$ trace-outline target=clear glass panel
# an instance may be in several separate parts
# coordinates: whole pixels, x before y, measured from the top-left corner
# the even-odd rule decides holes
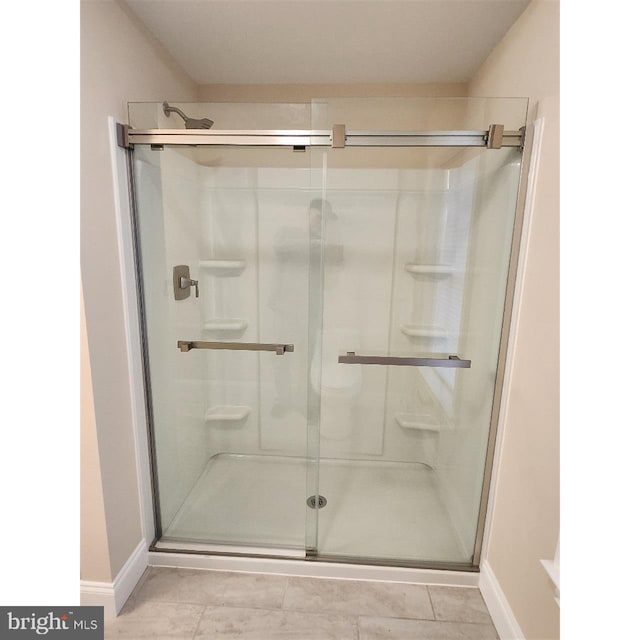
[[[320,195],[313,188],[308,155],[287,149],[169,147],[160,151],[136,145],[134,157],[139,234],[153,418],[158,500],[163,544],[241,545],[304,554],[305,545],[316,542],[305,537],[308,495],[317,493],[315,486],[307,488],[307,421],[310,381],[315,347],[309,338],[318,339],[319,329],[310,334],[309,309],[319,318],[322,314],[309,294],[310,283],[318,297],[322,290],[317,281],[319,255],[313,208]],[[193,349],[186,353],[177,349],[177,340],[224,342],[295,344],[293,353]],[[174,298],[173,266],[189,265],[191,279],[198,280],[199,294],[180,301]]]
[[[313,128],[322,130],[331,129],[334,124],[345,124],[348,131],[393,131],[397,132],[420,131],[486,131],[491,123],[503,124],[506,130],[517,130],[526,123],[527,100],[523,98],[410,98],[387,97],[389,98],[319,98],[312,100],[311,107]]]
[[[324,195],[330,215],[325,216],[325,242],[319,493],[328,500],[318,516],[318,555],[400,562],[470,563],[474,551],[498,357],[521,158],[518,149],[357,148],[323,149],[325,169]],[[347,130],[486,130],[491,122],[504,123],[508,129],[518,129],[525,122],[526,100],[503,100],[501,105],[488,100],[351,100],[314,102],[314,129],[330,128],[333,123],[347,123]],[[338,356],[350,351],[363,355],[402,355],[446,357],[451,354],[473,361],[470,369],[338,364]]]
[[[306,130],[310,128],[311,105],[307,103],[187,103],[169,101],[170,106],[178,108],[187,116],[195,119],[208,118],[214,122],[213,129],[220,130]],[[136,129],[184,129],[185,123],[178,114],[171,112],[165,117],[162,103],[152,102],[132,102],[128,104],[129,124]]]

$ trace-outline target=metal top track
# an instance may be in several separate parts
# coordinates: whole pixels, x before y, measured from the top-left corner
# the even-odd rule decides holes
[[[220,130],[156,129],[136,130],[123,124],[121,134],[122,146],[131,147],[136,144],[155,145],[243,146],[286,146],[305,147],[309,146],[358,147],[372,146],[383,147],[484,147],[492,148],[509,147],[522,147],[523,131],[503,131],[498,144],[494,144],[493,129],[503,125],[492,125],[488,131],[422,131],[414,132],[392,131],[347,131],[340,139],[339,143],[334,144],[334,134],[341,125],[336,125],[333,130]]]

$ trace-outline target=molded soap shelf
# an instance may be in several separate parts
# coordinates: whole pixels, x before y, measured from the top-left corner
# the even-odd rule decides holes
[[[246,268],[246,261],[242,259],[236,260],[203,260],[199,261],[199,266],[200,268],[214,271],[217,275],[226,276],[233,276],[238,275]]]
[[[404,265],[406,271],[414,275],[447,276],[453,274],[454,268],[449,265],[436,265],[428,264],[408,263]]]
[[[421,430],[425,431],[438,432],[441,430],[441,424],[433,416],[426,414],[415,414],[404,413],[395,415],[395,420],[400,427],[407,429]]]
[[[203,328],[209,331],[244,331],[248,325],[248,321],[240,318],[216,318],[204,323]]]
[[[447,333],[444,328],[431,325],[403,324],[400,328],[402,333],[410,337],[431,338],[447,338]]]
[[[242,405],[219,405],[213,407],[208,410],[205,416],[205,420],[208,422],[233,423],[237,423],[244,420],[248,416],[251,411],[251,407]]]

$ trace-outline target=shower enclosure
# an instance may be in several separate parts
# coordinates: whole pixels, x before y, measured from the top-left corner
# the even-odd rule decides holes
[[[514,273],[518,232],[517,213],[527,101],[523,99],[383,99],[320,99],[298,104],[180,104],[180,119],[160,103],[130,103],[130,125],[121,128],[123,146],[129,149],[156,529],[153,549],[269,556],[469,570],[477,569],[486,509],[510,309],[507,300]],[[198,118],[216,122],[211,129],[184,129],[184,123]]]

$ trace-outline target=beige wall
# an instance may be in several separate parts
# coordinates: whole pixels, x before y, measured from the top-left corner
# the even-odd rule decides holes
[[[503,406],[505,425],[498,475],[495,479],[495,501],[486,556],[527,640],[555,639],[559,637],[559,608],[554,599],[554,588],[540,564],[540,558],[553,559],[559,531],[559,3],[553,0],[534,0],[482,66],[470,84],[470,95],[505,96],[527,96],[531,98],[529,122],[539,116],[544,118],[544,132],[524,277],[517,335],[514,346],[512,375]]]
[[[113,579],[142,538],[123,310],[123,297],[120,274],[113,185],[107,122],[107,116],[115,116],[120,122],[127,122],[127,101],[143,100],[160,101],[169,98],[195,100],[195,85],[174,63],[139,23],[113,0],[81,2],[81,265],[94,400],[95,426],[89,414],[83,416],[83,454],[81,462],[81,484],[94,489],[99,481],[96,465],[99,457],[104,515],[100,507],[83,512],[82,547],[83,553],[91,547],[94,558],[83,566],[84,580],[99,581],[106,579],[105,562]],[[104,540],[99,540],[94,548],[90,543],[106,524],[109,555],[106,559]]]
[[[84,301],[81,288],[80,347],[80,414],[81,418],[80,443],[80,461],[82,473],[82,479],[80,487],[80,522],[81,530],[80,565],[81,579],[103,582],[110,582],[112,577],[110,565],[100,466],[98,452],[94,404],[84,306]]]
[[[450,97],[466,96],[468,86],[464,83],[452,83],[450,84],[307,84],[293,85],[289,84],[275,85],[199,85],[198,90],[198,100],[216,102],[306,102],[313,98],[330,97]]]

